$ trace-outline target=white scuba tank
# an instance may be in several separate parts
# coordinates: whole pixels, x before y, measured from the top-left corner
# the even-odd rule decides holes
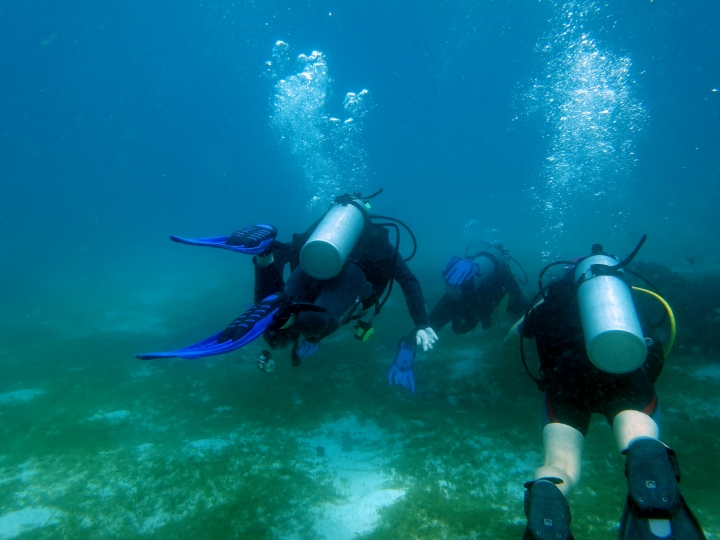
[[[312,277],[322,280],[330,279],[339,274],[362,232],[365,222],[365,213],[353,203],[346,204],[336,204],[330,208],[301,250],[300,255],[300,263],[304,271]]]
[[[618,374],[630,372],[641,367],[647,356],[647,347],[631,294],[630,287],[619,277],[614,275],[594,274],[591,265],[617,266],[618,262],[615,258],[605,255],[593,255],[581,261],[575,271],[574,277],[576,283],[580,282],[577,294],[587,353],[593,364],[602,371]]]
[[[504,255],[498,250],[494,248],[488,248],[477,253],[471,260],[479,267],[478,271],[472,279],[472,288],[475,290],[479,289],[498,269],[504,260]],[[446,283],[446,293],[453,299],[460,301],[465,285],[454,284]]]
[[[479,272],[473,277],[475,290],[477,289],[483,284],[498,270],[505,260],[504,255],[498,250],[494,248],[488,248],[478,253],[474,261],[480,268]]]

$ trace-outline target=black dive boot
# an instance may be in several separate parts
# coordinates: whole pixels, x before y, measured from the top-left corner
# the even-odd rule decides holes
[[[523,540],[574,540],[570,528],[571,516],[568,502],[556,485],[562,483],[562,479],[551,477],[546,477],[523,484],[526,489],[524,500],[524,507],[528,521]]]
[[[634,441],[624,453],[627,455],[625,471],[628,483],[628,495],[620,525],[619,540],[707,540],[696,518],[686,504],[679,490],[680,472],[675,452],[668,448],[656,439],[647,438]]]

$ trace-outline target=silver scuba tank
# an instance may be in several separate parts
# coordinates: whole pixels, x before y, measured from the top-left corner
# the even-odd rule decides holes
[[[480,269],[473,279],[475,289],[477,289],[489,279],[500,267],[503,263],[505,259],[504,255],[498,250],[491,247],[479,252],[474,261],[479,265]]]
[[[591,268],[592,265],[616,266],[619,262],[614,258],[607,255],[597,254],[582,260],[575,271],[574,277],[577,284],[582,278],[577,294],[587,354],[594,365],[602,371],[618,374],[630,372],[642,366],[647,356],[647,347],[631,294],[630,287],[616,275],[595,274]]]
[[[477,264],[479,269],[473,278],[472,286],[475,291],[486,282],[495,272],[504,260],[504,255],[498,250],[494,248],[488,248],[479,252],[471,259],[473,263]],[[460,301],[465,284],[454,284],[446,283],[446,293],[453,299]]]
[[[365,222],[365,213],[353,203],[346,204],[335,204],[328,211],[301,250],[300,255],[300,263],[304,271],[312,277],[322,280],[330,279],[339,274],[362,232]]]

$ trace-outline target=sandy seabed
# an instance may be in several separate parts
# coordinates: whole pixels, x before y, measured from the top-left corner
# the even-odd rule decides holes
[[[387,384],[386,377],[402,327],[401,304],[389,305],[371,342],[353,340],[351,328],[342,328],[297,368],[291,367],[287,351],[275,352],[276,370],[267,374],[255,368],[262,340],[224,356],[195,361],[136,361],[132,353],[186,345],[214,332],[211,323],[173,315],[173,307],[156,300],[151,306],[106,311],[101,318],[69,313],[39,328],[23,318],[6,325],[0,353],[0,538],[97,538],[146,536],[156,538],[378,539],[391,538],[520,538],[524,527],[523,486],[541,461],[540,393],[524,372],[517,354],[502,349],[503,330],[477,331],[458,337],[445,328],[435,351],[419,354],[416,363],[417,394]],[[682,489],[710,538],[720,538],[720,495],[715,485],[720,424],[720,364],[698,352],[678,348],[669,359],[657,387],[663,409],[663,440],[677,451],[683,472]],[[616,452],[609,427],[601,417],[594,418],[587,440],[582,481],[570,498],[576,538],[615,539],[626,491],[622,459]]]

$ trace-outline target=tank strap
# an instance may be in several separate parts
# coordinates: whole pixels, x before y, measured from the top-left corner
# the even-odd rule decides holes
[[[637,245],[630,255],[623,260],[612,266],[600,264],[594,264],[590,265],[590,270],[593,275],[593,277],[602,275],[618,277],[627,283],[626,278],[619,272],[633,260],[644,244],[647,239],[647,235],[644,234]],[[586,279],[584,273],[577,282],[578,287]]]
[[[618,265],[611,266],[602,264],[593,264],[588,268],[591,274],[591,278],[586,278],[587,271],[581,275],[581,276],[576,282],[576,291],[586,280],[600,276],[609,276],[616,277],[621,280],[627,285],[630,286],[624,272],[621,272],[622,268]]]
[[[369,203],[364,203],[356,197],[352,195],[348,194],[343,194],[335,198],[331,207],[334,205],[339,205],[344,206],[351,205],[355,207],[360,210],[363,216],[366,223],[367,224],[370,220],[368,212],[369,208]]]

